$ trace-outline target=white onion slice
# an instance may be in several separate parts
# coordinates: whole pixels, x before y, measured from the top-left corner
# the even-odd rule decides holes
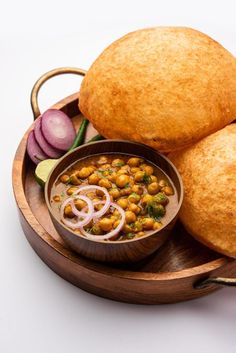
[[[82,217],[86,217],[88,214],[88,212],[83,212],[84,209],[88,209],[88,206],[85,207],[81,210],[83,211],[79,211],[76,207],[74,201],[75,200],[80,199],[80,195],[76,195],[78,196],[74,196],[70,202],[71,208],[72,208],[72,212],[77,216]]]
[[[81,226],[79,229],[82,234],[88,238],[88,239],[97,241],[109,239],[116,235],[120,232],[124,225],[125,221],[125,211],[118,205],[114,203],[109,203],[111,204],[109,205],[118,210],[121,216],[120,222],[118,226],[114,229],[108,233],[104,235],[94,235],[89,233]],[[100,201],[103,202],[105,201]],[[99,203],[101,202],[96,202]]]
[[[76,222],[75,223],[65,219],[64,214],[64,210],[67,204],[72,203],[73,203],[73,198],[71,197],[65,200],[62,205],[60,211],[60,215],[62,220],[65,225],[73,229],[76,229],[81,227],[87,224],[92,220],[94,212],[94,208],[91,200],[87,197],[83,195],[78,195],[80,196],[76,197],[86,202],[88,207],[88,212],[87,212],[85,217],[82,214],[81,216],[81,212],[77,210],[77,213],[80,214],[76,217],[80,218],[79,217],[85,218],[82,220],[79,220]]]
[[[101,210],[94,212],[93,217],[94,218],[99,218],[105,214],[109,208],[111,204],[111,199],[109,194],[106,188],[95,185],[88,185],[80,188],[73,193],[73,195],[78,195],[80,192],[85,191],[89,192],[87,191],[99,190],[103,192],[106,198],[106,200],[103,207],[102,206]]]

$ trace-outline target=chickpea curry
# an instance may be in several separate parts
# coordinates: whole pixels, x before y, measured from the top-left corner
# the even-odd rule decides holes
[[[51,206],[56,217],[76,233],[94,240],[115,240],[119,241],[139,238],[163,227],[171,218],[178,203],[177,194],[172,182],[162,170],[151,163],[139,157],[121,154],[107,154],[105,155],[94,155],[83,159],[72,165],[59,176],[52,189],[51,198]]]

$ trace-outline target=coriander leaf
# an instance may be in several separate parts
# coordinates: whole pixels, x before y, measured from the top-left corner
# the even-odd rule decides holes
[[[126,239],[130,239],[134,238],[135,234],[131,233],[128,233],[126,237],[128,238]]]
[[[150,176],[145,173],[143,178],[143,182],[146,184],[149,184],[151,180]]]
[[[123,162],[118,162],[114,165],[117,167],[125,166],[123,165],[126,163]]]

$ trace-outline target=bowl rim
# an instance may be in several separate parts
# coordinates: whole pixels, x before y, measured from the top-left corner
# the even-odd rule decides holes
[[[162,231],[171,223],[178,214],[182,205],[183,201],[184,193],[184,187],[182,179],[180,174],[178,170],[172,162],[164,155],[158,151],[144,144],[132,141],[119,139],[106,139],[104,140],[91,142],[89,145],[110,144],[116,142],[122,143],[136,145],[156,153],[168,163],[173,169],[178,179],[180,186],[178,205],[175,210],[175,211],[166,224],[162,228],[153,231],[139,238],[134,239],[120,240],[121,241],[113,240],[105,241],[89,239],[82,235],[74,232],[68,227],[67,227],[59,220],[54,216],[48,195],[49,193],[49,182],[54,171],[58,167],[61,162],[69,156],[86,147],[87,145],[86,143],[70,151],[63,155],[53,167],[51,171],[45,184],[44,191],[44,195],[47,208],[51,216],[58,223],[66,230],[70,232],[72,235],[94,243],[105,244],[117,244],[137,242],[144,239],[149,237]],[[162,172],[166,174],[164,170],[153,162],[149,161],[154,165],[159,168]],[[91,156],[96,155],[96,153],[90,154],[80,159],[86,159]],[[112,151],[108,152],[104,152],[103,154],[112,153]],[[136,157],[143,157],[137,154]],[[97,153],[97,156],[98,155],[103,153]],[[119,153],[118,151],[113,153]],[[131,153],[130,155],[136,155]],[[172,179],[169,177],[173,183]],[[72,164],[77,163],[73,162]],[[80,160],[78,157],[78,161]],[[129,153],[126,154],[129,155]]]

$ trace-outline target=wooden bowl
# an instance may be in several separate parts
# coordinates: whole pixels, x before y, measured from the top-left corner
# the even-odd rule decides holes
[[[118,301],[141,304],[156,304],[173,303],[197,298],[211,293],[219,289],[224,285],[236,285],[236,261],[211,250],[194,240],[185,230],[178,221],[174,227],[171,235],[159,250],[143,261],[127,265],[107,265],[84,258],[70,249],[57,232],[50,218],[43,191],[35,181],[34,173],[35,167],[30,161],[26,152],[26,143],[28,134],[32,127],[31,126],[22,139],[17,149],[13,164],[13,187],[21,225],[26,237],[33,248],[45,263],[62,278],[91,293]],[[78,92],[55,104],[53,108],[62,110],[70,116],[78,129],[82,116],[78,109]],[[40,115],[37,102],[37,94],[41,85],[50,77],[67,72],[71,73],[84,74],[84,70],[67,68],[60,68],[43,75],[36,83],[31,94],[31,102],[35,118]],[[89,124],[87,139],[97,133]]]
[[[174,166],[166,157],[147,146],[140,144],[127,141],[117,140],[107,140],[92,143],[82,146],[65,155],[55,167],[52,171],[45,186],[45,198],[53,224],[58,232],[67,244],[74,250],[80,254],[94,260],[115,263],[121,263],[132,262],[141,260],[150,255],[160,247],[168,237],[176,221],[183,199],[183,187],[181,178],[177,170]],[[59,175],[71,165],[79,160],[92,155],[107,154],[107,153],[124,154],[137,156],[149,161],[166,173],[172,181],[177,191],[178,204],[168,223],[160,229],[156,230],[145,236],[135,239],[119,241],[94,241],[87,238],[74,232],[64,225],[55,215],[51,206],[51,191],[53,186]]]

